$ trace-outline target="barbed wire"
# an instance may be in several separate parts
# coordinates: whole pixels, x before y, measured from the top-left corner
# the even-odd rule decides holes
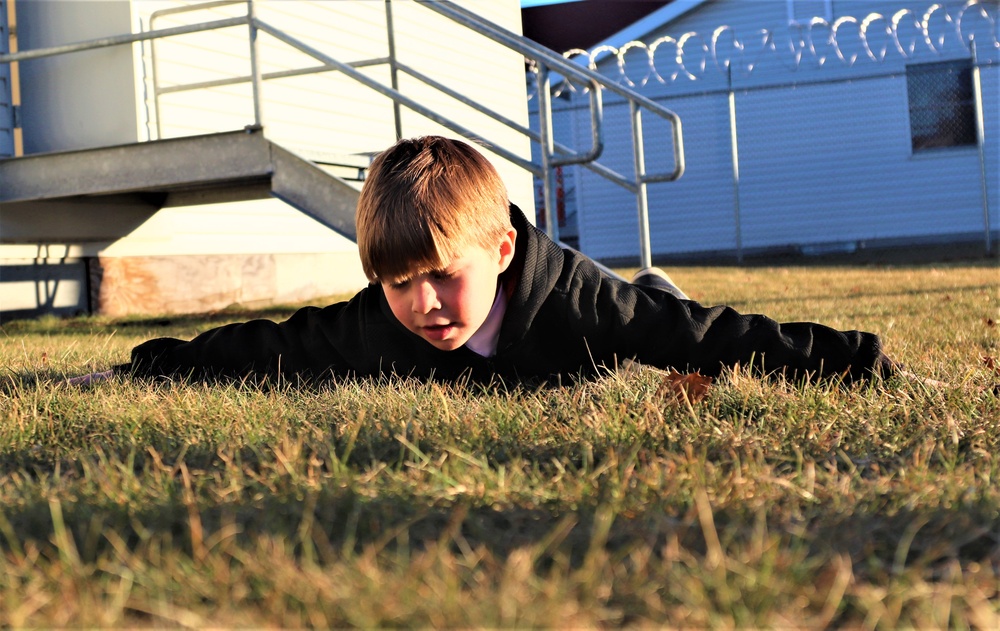
[[[843,16],[832,22],[817,16],[804,23],[792,21],[786,29],[759,29],[742,38],[732,26],[719,26],[707,37],[690,31],[678,37],[662,36],[651,42],[631,41],[619,47],[603,45],[590,50],[574,49],[562,53],[566,58],[584,61],[590,69],[607,74],[617,71],[619,82],[631,88],[641,88],[653,81],[662,84],[703,79],[711,72],[747,76],[762,66],[776,61],[789,70],[835,66],[851,68],[861,63],[881,63],[897,54],[904,60],[928,53],[940,56],[960,45],[971,55],[974,47],[979,64],[995,64],[1000,46],[997,21],[1000,4],[994,0],[970,0],[961,6],[950,9],[936,2],[922,12],[904,8],[889,16],[874,12],[862,18]],[[564,91],[581,89],[569,82],[554,83],[553,96],[558,96]],[[537,70],[529,65],[529,82]],[[609,56],[616,60],[615,64],[604,64]]]

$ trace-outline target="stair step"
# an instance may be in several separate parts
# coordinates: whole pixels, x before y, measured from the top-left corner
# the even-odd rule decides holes
[[[365,175],[375,153],[349,154],[311,150],[297,150],[296,152],[302,157],[316,164],[325,171],[341,179],[353,182],[361,182],[365,179]]]

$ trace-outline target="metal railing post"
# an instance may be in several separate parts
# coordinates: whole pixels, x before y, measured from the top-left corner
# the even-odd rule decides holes
[[[558,230],[556,208],[556,190],[554,172],[551,164],[554,153],[554,140],[552,130],[552,118],[550,92],[551,82],[549,69],[545,63],[539,63],[538,68],[539,127],[540,137],[539,146],[543,188],[544,209],[546,224],[545,228],[548,235],[554,241],[558,241]]]
[[[151,75],[153,98],[153,110],[155,118],[156,135],[157,139],[163,139],[163,128],[161,118],[161,111],[160,88],[159,79],[160,75],[159,70],[159,58],[156,51],[157,40],[153,38],[150,42]],[[150,17],[150,30],[153,30],[153,16]]]
[[[630,115],[633,138],[633,152],[636,188],[636,200],[638,216],[640,255],[640,267],[647,268],[652,266],[650,232],[649,228],[647,184],[646,179],[644,149],[641,112],[636,102],[630,102]]]
[[[385,4],[387,31],[388,55],[388,61],[390,72],[390,84],[393,90],[399,91],[398,73],[398,69],[395,44],[394,27],[391,4],[392,0],[385,0]],[[394,100],[393,107],[394,121],[396,140],[402,139],[401,108],[399,103]]]
[[[250,57],[253,108],[254,112],[254,126],[259,129],[263,126],[262,93],[262,75],[260,61],[259,31],[257,27],[255,0],[247,0],[247,17],[249,33]]]

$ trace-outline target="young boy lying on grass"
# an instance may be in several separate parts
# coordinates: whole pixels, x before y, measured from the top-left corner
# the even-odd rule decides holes
[[[447,380],[551,381],[595,375],[627,359],[646,365],[717,376],[724,367],[751,366],[761,374],[780,373],[799,379],[834,377],[850,382],[893,372],[877,335],[855,331],[842,332],[814,323],[780,324],[761,315],[742,315],[725,306],[707,307],[688,300],[659,273],[647,273],[632,283],[610,277],[582,253],[562,249],[529,223],[517,207],[509,203],[506,188],[492,165],[470,145],[454,140],[431,136],[400,141],[374,159],[358,202],[357,235],[363,270],[372,283],[350,300],[325,307],[303,307],[282,324],[262,319],[215,328],[187,341],[170,338],[153,339],[133,348],[131,361],[106,373],[77,378],[76,384],[114,372],[146,377],[324,379],[333,376],[371,376],[389,374]]]

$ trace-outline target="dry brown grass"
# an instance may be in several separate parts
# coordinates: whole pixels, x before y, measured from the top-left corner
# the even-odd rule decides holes
[[[902,379],[870,388],[845,389],[833,384],[801,386],[731,374],[691,406],[664,394],[657,374],[645,370],[555,390],[485,389],[404,382],[348,382],[316,390],[168,384],[149,386],[116,379],[85,391],[60,386],[61,377],[123,361],[132,345],[153,335],[189,335],[241,313],[169,321],[53,320],[5,325],[0,336],[5,369],[0,388],[0,626],[553,627],[643,626],[933,628],[1000,626],[1000,378],[982,359],[999,355],[1000,283],[994,265],[882,268],[681,268],[671,274],[695,298],[789,319],[806,319],[881,332],[894,356],[919,373],[951,382],[941,389]]]

